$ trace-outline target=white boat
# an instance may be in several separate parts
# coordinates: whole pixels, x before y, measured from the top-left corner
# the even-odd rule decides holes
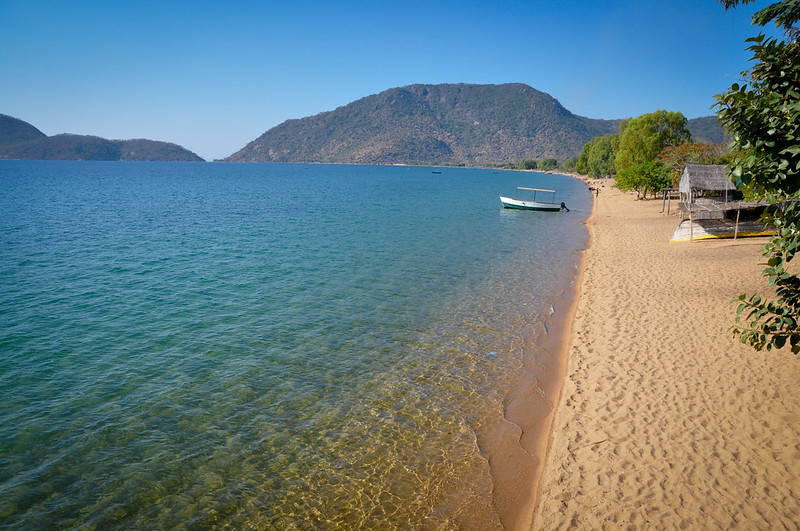
[[[533,197],[529,200],[524,200],[499,196],[504,208],[543,211],[559,211],[563,208],[566,209],[563,203],[545,202],[537,200],[537,194],[547,193],[552,195],[548,197],[551,201],[555,199],[555,190],[551,190],[531,188],[518,187],[519,190],[533,191]]]

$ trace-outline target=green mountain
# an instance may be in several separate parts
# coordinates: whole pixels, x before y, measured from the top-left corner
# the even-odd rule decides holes
[[[515,83],[498,85],[453,84],[431,85],[413,85],[392,89],[360,99],[337,109],[306,118],[287,121],[271,129],[224,160],[242,162],[295,162],[320,163],[489,165],[532,159],[552,158],[562,161],[577,156],[586,142],[597,136],[617,132],[621,120],[598,120],[575,115],[563,107],[556,99],[527,85]]]
[[[46,137],[46,135],[32,125],[24,121],[4,114],[0,114],[0,151],[4,147],[14,144]]]
[[[481,85],[460,84],[413,85],[392,89],[363,98],[332,111],[297,120],[289,120],[271,129],[225,160],[232,161],[317,162],[325,163],[406,164],[453,164],[478,165],[531,159],[552,158],[563,160],[577,155],[585,143],[593,137],[617,130],[619,121],[593,120],[572,114],[551,96],[523,84]]]
[[[0,159],[43,160],[93,160],[116,161],[124,160],[135,161],[200,161],[204,160],[192,152],[176,144],[142,139],[128,140],[109,140],[94,136],[63,134],[48,136],[26,122],[0,113]]]

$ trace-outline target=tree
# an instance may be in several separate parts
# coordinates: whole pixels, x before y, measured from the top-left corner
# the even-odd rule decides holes
[[[762,26],[772,21],[785,32],[786,40],[765,37],[763,33],[748,40],[755,64],[749,72],[743,72],[744,84],[735,83],[724,93],[717,96],[717,113],[720,121],[733,139],[732,175],[738,188],[750,199],[763,199],[774,206],[763,219],[775,226],[776,234],[764,247],[763,255],[766,259],[763,275],[768,279],[768,285],[775,289],[776,300],[767,301],[756,295],[740,295],[734,334],[757,350],[783,347],[788,340],[795,355],[800,349],[800,277],[785,270],[800,248],[800,130],[800,46],[797,41],[798,33],[797,23],[800,18],[800,0],[784,0],[770,5],[753,15],[753,22]],[[752,0],[728,0],[723,2],[727,9]]]
[[[578,158],[574,157],[564,161],[559,167],[560,170],[567,172],[572,172],[576,171],[576,166]]]
[[[611,176],[615,171],[614,162],[615,155],[614,146],[617,135],[613,135],[609,134],[601,137],[597,137],[593,139],[584,146],[578,160],[578,166],[575,167],[581,173],[596,178]]]
[[[553,170],[557,168],[558,164],[557,160],[552,158],[547,158],[541,160],[538,164],[539,169],[546,171]]]
[[[626,120],[620,125],[619,142],[616,152],[615,165],[617,172],[621,172],[638,164],[654,160],[663,149],[668,146],[676,146],[691,139],[691,135],[686,126],[687,120],[681,112],[670,112],[663,110],[659,110],[653,113],[645,114],[633,119]]]
[[[637,190],[641,197],[646,197],[648,191],[657,191],[670,185],[670,169],[659,162],[653,161],[648,161],[637,164],[632,167],[617,173],[615,186],[623,191]]]
[[[796,0],[783,0],[772,4],[753,15],[753,24],[764,26],[773,21],[778,28],[783,30],[790,41],[796,42],[800,33],[797,23],[800,18],[800,3]],[[740,4],[744,5],[752,3],[756,0],[720,0],[720,3],[724,6],[726,10],[736,7]]]
[[[584,145],[584,146],[576,161],[575,170],[579,173],[583,175],[588,175],[589,172],[588,167],[588,149],[589,143]]]
[[[712,144],[702,143],[686,142],[676,146],[669,146],[664,148],[660,154],[656,157],[656,161],[660,162],[670,169],[672,185],[674,185],[678,182],[686,164],[727,164],[730,159],[730,149],[724,144]]]
[[[677,171],[682,172],[686,164],[724,164],[729,162],[731,154],[729,147],[724,144],[717,144],[686,142],[676,146],[666,146],[656,158],[656,160]]]

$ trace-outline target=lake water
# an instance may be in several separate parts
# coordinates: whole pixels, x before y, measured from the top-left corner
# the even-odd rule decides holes
[[[303,529],[445,527],[469,517],[496,523],[491,500],[492,476],[481,441],[503,418],[504,397],[519,383],[521,368],[535,355],[554,302],[574,278],[592,199],[583,183],[560,175],[468,169],[357,166],[201,163],[132,163],[0,161],[0,527],[17,529],[213,527]],[[497,195],[513,195],[516,186],[555,188],[571,213],[543,213],[503,210]]]

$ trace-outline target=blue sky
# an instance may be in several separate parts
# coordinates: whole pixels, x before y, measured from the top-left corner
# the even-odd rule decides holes
[[[749,23],[752,13],[770,2],[762,1],[727,12],[715,0],[501,1],[354,2],[286,1],[75,1],[0,0],[0,112],[28,121],[48,135],[67,132],[115,139],[146,138],[178,143],[209,160],[230,155],[267,130],[288,119],[317,114],[390,88],[416,83],[525,83],[558,99],[570,112],[594,118],[623,118],[663,109],[682,112],[689,118],[713,114],[714,94],[724,91],[750,64],[745,39],[759,32]]]

